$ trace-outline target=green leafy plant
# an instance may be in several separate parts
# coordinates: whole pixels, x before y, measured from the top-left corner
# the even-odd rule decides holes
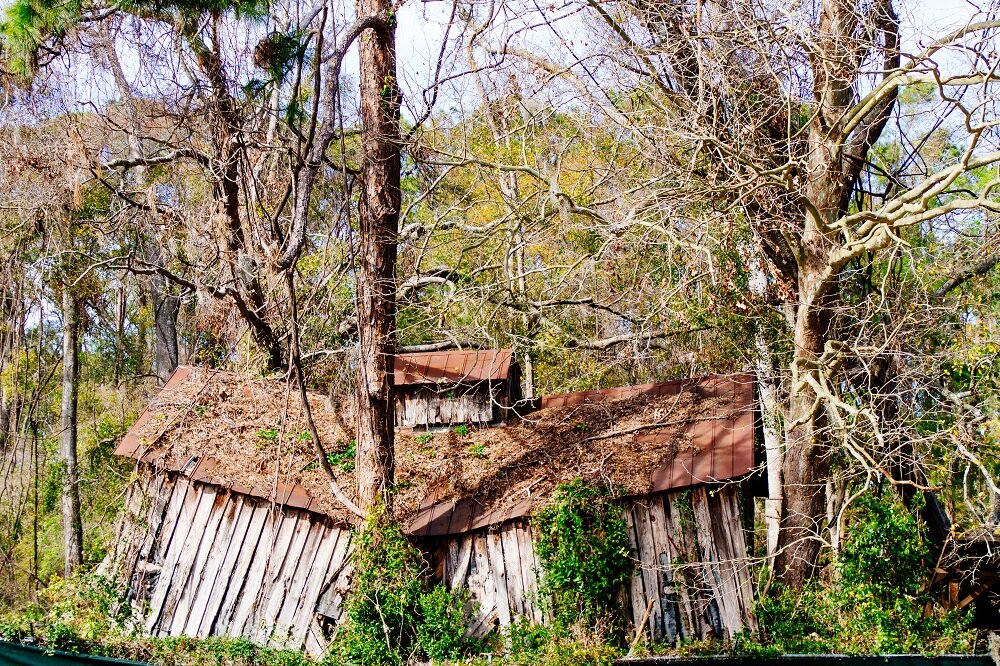
[[[762,630],[763,645],[785,652],[808,653],[828,652],[853,654],[966,652],[971,648],[974,635],[968,626],[970,618],[964,611],[926,612],[933,607],[934,599],[928,588],[928,574],[933,563],[931,549],[923,537],[921,525],[907,508],[895,499],[867,494],[858,499],[852,512],[850,529],[839,559],[833,564],[834,578],[828,583],[816,577],[799,590],[785,589],[778,585],[758,602],[757,614]],[[744,647],[751,642],[744,638]]]
[[[434,438],[434,433],[424,433],[417,436],[416,440],[420,445],[425,446],[431,442]]]
[[[420,655],[434,659],[454,659],[476,652],[479,644],[466,636],[469,601],[468,592],[453,594],[441,585],[430,585],[429,572],[421,554],[408,540],[398,524],[389,519],[384,508],[376,508],[356,538],[353,560],[354,569],[353,588],[345,609],[346,621],[333,648],[336,663],[375,665],[400,665]]]
[[[464,424],[454,427],[453,432],[457,435],[463,437],[467,436],[470,432],[469,425]]]
[[[356,440],[353,440],[345,446],[341,441],[337,444],[342,447],[338,450],[327,454],[327,460],[330,465],[343,471],[348,472],[353,471],[355,466],[356,446]]]
[[[278,429],[274,428],[265,428],[257,431],[257,435],[259,440],[259,446],[265,446],[277,442],[279,435]]]
[[[474,458],[481,459],[486,458],[486,448],[485,444],[474,444],[469,447],[468,451],[470,456]]]
[[[557,486],[553,499],[533,520],[538,536],[537,550],[544,572],[543,591],[548,595],[556,621],[567,625],[579,622],[593,627],[614,615],[613,610],[617,607],[616,592],[633,574],[634,566],[629,549],[627,526],[620,507],[615,503],[616,493],[604,486],[591,485],[582,479]]]

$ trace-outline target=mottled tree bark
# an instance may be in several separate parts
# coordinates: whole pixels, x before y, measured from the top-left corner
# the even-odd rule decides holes
[[[357,471],[359,506],[368,511],[382,502],[387,504],[394,475],[393,435],[394,415],[392,363],[395,350],[395,313],[397,236],[400,206],[400,138],[399,119],[400,95],[396,79],[394,20],[389,14],[391,6],[389,0],[357,0],[357,16],[383,15],[388,18],[363,34],[360,43],[360,88],[363,156],[359,208],[360,243],[357,306],[360,353],[358,378],[356,467]]]

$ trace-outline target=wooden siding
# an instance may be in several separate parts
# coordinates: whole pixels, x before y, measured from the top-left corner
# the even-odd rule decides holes
[[[467,423],[484,425],[494,421],[494,405],[497,391],[491,391],[488,383],[484,382],[477,385],[411,385],[396,387],[396,426],[401,427],[423,427]]]
[[[424,549],[434,549],[429,556],[437,576],[451,589],[469,588],[476,613],[471,622],[471,633],[478,638],[498,626],[506,626],[519,617],[524,617],[535,623],[542,623],[546,618],[539,600],[539,579],[540,566],[533,545],[531,527],[526,521],[521,520],[504,524],[500,528],[423,541]]]
[[[171,473],[145,473],[127,495],[116,548],[103,565],[105,571],[117,571],[129,581],[130,597],[136,608],[149,608],[145,626],[153,635],[240,636],[277,647],[302,649],[319,656],[327,645],[318,621],[338,623],[351,582],[351,531],[333,526],[324,515],[285,507]],[[744,628],[753,628],[751,578],[738,483],[712,487],[705,486],[626,500],[625,511],[637,572],[621,596],[626,620],[633,627],[647,617],[643,631],[653,641],[717,637],[729,639]],[[521,616],[537,623],[548,619],[539,601],[540,569],[529,523],[521,518],[491,529],[419,540],[437,574],[451,589],[468,587],[477,606],[471,632],[480,636]]]
[[[741,630],[755,626],[752,613],[752,582],[740,509],[739,486],[733,484],[714,489],[700,487],[684,492],[660,493],[642,499],[628,499],[625,511],[637,572],[621,597],[627,621],[634,629],[650,609],[643,631],[653,641],[674,641],[678,638],[731,638]],[[468,587],[477,606],[472,632],[481,636],[496,625],[505,626],[519,616],[539,623],[546,619],[538,599],[540,566],[534,549],[530,526],[523,520],[509,522],[499,528],[443,538],[430,555],[436,570],[450,588]],[[430,550],[437,539],[424,539],[425,548]]]
[[[321,598],[328,597],[323,613],[339,620],[340,606],[327,581],[340,582],[350,553],[351,531],[333,526],[325,516],[279,505],[170,473],[144,473],[129,492],[118,531],[117,547],[102,566],[106,572],[117,572],[129,581],[129,598],[135,607],[148,610],[144,624],[151,635],[240,636],[275,647],[305,650],[318,657],[327,646],[315,613]]]

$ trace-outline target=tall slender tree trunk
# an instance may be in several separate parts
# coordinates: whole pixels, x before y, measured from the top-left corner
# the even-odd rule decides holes
[[[392,367],[396,344],[395,315],[397,237],[400,205],[400,136],[399,119],[400,95],[396,77],[394,23],[390,13],[390,0],[357,0],[357,17],[384,15],[388,20],[365,32],[360,41],[360,88],[363,155],[359,209],[360,243],[360,266],[357,290],[357,306],[360,349],[357,410],[357,470],[359,507],[369,511],[380,502],[388,503],[394,476],[394,412]]]
[[[63,467],[63,482],[61,508],[65,563],[65,576],[69,576],[82,561],[82,525],[79,494],[77,456],[77,418],[79,363],[79,303],[68,287],[64,287],[62,299],[63,321],[63,361],[61,409],[60,462]]]

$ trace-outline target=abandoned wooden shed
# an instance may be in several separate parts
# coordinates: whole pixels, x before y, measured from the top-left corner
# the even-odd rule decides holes
[[[520,399],[520,371],[511,350],[471,350],[404,354],[397,355],[394,360],[394,377],[397,427],[415,427],[430,428],[465,423],[480,425],[505,423]]]
[[[639,569],[622,598],[628,619],[655,640],[731,635],[753,625],[748,533],[750,480],[754,471],[755,419],[752,376],[738,375],[545,397],[540,409],[503,427],[481,428],[462,435],[452,431],[417,436],[401,430],[397,439],[398,514],[438,575],[451,587],[468,586],[478,604],[472,630],[482,634],[521,615],[537,622],[545,621],[538,597],[540,571],[531,529],[531,512],[549,498],[556,485],[581,475],[609,481],[625,489],[623,504]],[[352,518],[337,505],[302,436],[306,428],[295,396],[284,383],[203,369],[179,368],[122,441],[116,452],[136,459],[136,481],[128,494],[117,545],[104,567],[125,577],[134,606],[145,611],[145,627],[155,635],[245,636],[260,642],[322,654],[330,626],[338,622],[351,581]],[[320,396],[310,396],[312,408],[342,486],[350,487],[350,430]]]

